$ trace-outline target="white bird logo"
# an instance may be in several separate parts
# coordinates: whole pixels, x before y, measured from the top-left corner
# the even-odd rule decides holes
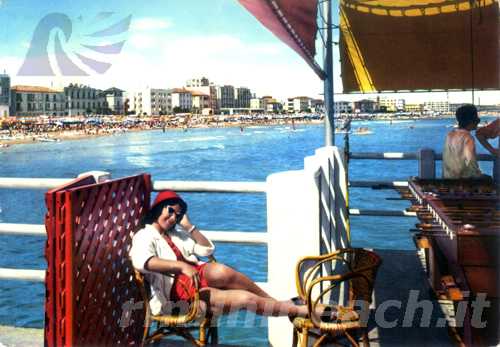
[[[90,74],[80,67],[85,66],[96,73],[103,74],[108,71],[112,64],[108,62],[94,59],[79,53],[73,49],[71,52],[74,57],[70,58],[63,47],[61,39],[61,31],[64,36],[64,43],[68,46],[73,33],[73,24],[71,20],[67,15],[60,13],[51,13],[42,18],[35,29],[29,48],[24,61],[18,73],[21,76],[55,76],[54,70],[49,57],[48,48],[52,31],[58,29],[55,33],[54,38],[54,56],[62,76],[87,76]],[[83,36],[90,40],[106,39],[117,37],[122,40],[113,43],[109,43],[98,45],[80,43],[79,48],[82,47],[103,56],[115,55],[120,53],[126,41],[122,36],[128,32],[131,23],[132,15],[130,15],[125,18],[118,21],[113,24]],[[95,18],[93,22],[98,24],[112,16],[114,12],[101,12]],[[81,64],[74,63],[79,61]],[[79,20],[83,20],[81,16]]]

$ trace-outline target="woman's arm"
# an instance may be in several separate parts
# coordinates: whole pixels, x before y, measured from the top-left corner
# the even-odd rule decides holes
[[[211,242],[200,232],[198,228],[191,223],[187,214],[185,214],[183,218],[179,224],[187,231],[191,231],[190,235],[196,243],[202,246],[208,247],[212,247],[213,246]]]
[[[496,156],[500,154],[499,149],[495,149],[488,141],[487,139],[482,133],[478,132],[476,133],[476,137],[483,147],[488,150],[491,154]]]
[[[197,279],[197,272],[195,268],[191,265],[185,262],[173,260],[167,260],[154,256],[145,262],[144,268],[149,271],[154,272],[165,274],[183,274],[187,276],[192,279]]]
[[[479,128],[476,132],[476,137],[481,144],[485,148],[492,154],[496,156],[500,155],[500,150],[493,147],[487,140],[494,138],[498,136],[498,129],[500,121],[498,119],[484,127]]]

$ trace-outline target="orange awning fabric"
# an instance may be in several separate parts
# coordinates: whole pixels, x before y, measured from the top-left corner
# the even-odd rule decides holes
[[[240,3],[258,20],[281,40],[298,53],[313,69],[321,79],[325,79],[325,73],[314,59],[316,51],[315,46],[317,27],[316,21],[317,17],[317,0],[239,0]]]
[[[367,92],[390,91],[500,89],[500,78],[499,7],[498,0],[340,0],[340,46],[342,77],[344,92]]]

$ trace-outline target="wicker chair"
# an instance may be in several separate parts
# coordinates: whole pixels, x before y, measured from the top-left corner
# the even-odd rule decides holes
[[[294,330],[293,346],[297,346],[300,340],[300,347],[308,347],[308,340],[311,336],[316,339],[314,346],[318,346],[325,342],[346,342],[354,346],[359,346],[356,337],[357,333],[362,333],[363,346],[369,346],[367,323],[367,315],[370,304],[377,271],[381,263],[381,258],[372,251],[357,249],[342,249],[326,255],[305,257],[298,262],[296,270],[296,282],[299,299],[308,306],[309,314],[306,318],[298,317],[292,318]],[[341,285],[348,297],[345,306],[330,304],[339,291]],[[342,268],[341,271],[332,270],[336,268]],[[321,316],[316,313],[324,312]]]
[[[184,313],[172,313],[172,315],[152,315],[149,307],[150,293],[149,285],[140,271],[135,270],[135,280],[141,293],[145,315],[144,332],[141,346],[156,342],[165,337],[173,335],[179,336],[190,342],[195,346],[204,346],[209,342],[212,344],[218,344],[218,331],[217,326],[212,326],[212,315],[204,316],[200,323],[197,319],[200,313],[199,308],[200,299],[198,290],[195,291],[194,299],[190,302],[188,311]],[[191,332],[198,330],[198,339]],[[153,324],[157,327],[150,333]],[[214,262],[215,258],[209,257],[210,261]]]

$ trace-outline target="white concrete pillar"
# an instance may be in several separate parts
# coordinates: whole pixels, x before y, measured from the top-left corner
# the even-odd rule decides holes
[[[301,170],[278,173],[270,175],[267,179],[267,213],[269,242],[268,247],[268,281],[271,294],[279,299],[287,299],[297,295],[295,280],[295,267],[298,260],[303,256],[319,254],[319,196],[314,177],[310,171]],[[274,347],[289,347],[292,343],[292,324],[286,316],[277,318],[269,318],[269,342]]]

